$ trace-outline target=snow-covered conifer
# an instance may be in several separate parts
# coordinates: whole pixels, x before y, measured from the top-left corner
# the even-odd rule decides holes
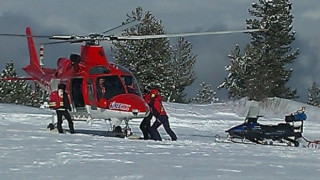
[[[17,76],[16,70],[15,70],[13,62],[12,61],[7,63],[5,68],[2,72],[1,74],[0,85],[0,102],[9,103],[13,103],[15,102],[14,97],[15,82],[12,80],[1,80],[4,78],[9,78],[11,77],[16,78]]]
[[[203,82],[199,85],[201,85],[202,89],[198,90],[196,97],[192,99],[192,101],[198,104],[210,104],[215,102],[218,101],[218,98],[215,97],[216,92],[213,89],[212,91],[211,85],[210,85],[205,82]]]
[[[2,80],[4,81],[0,81],[0,102],[9,103],[13,103],[27,105],[31,105],[32,99],[32,88],[30,84],[29,84],[24,80]],[[4,78],[17,78],[16,68],[15,70],[14,65],[14,63],[12,62],[8,62],[10,63],[7,63],[5,68],[1,74],[1,79]]]
[[[163,96],[165,101],[169,97],[170,91],[169,87],[173,87],[173,77],[172,72],[170,66],[171,65],[170,60],[171,49],[170,47],[168,38],[163,38],[159,39],[149,39],[130,41],[124,41],[116,42],[112,44],[112,50],[114,54],[116,63],[118,63],[129,69],[135,76],[139,82],[142,89],[146,89],[148,87],[158,87],[162,96]],[[135,26],[124,31],[122,35],[141,35],[160,34],[164,34],[163,26],[161,21],[157,21],[153,15],[149,11],[144,13],[141,7],[139,7],[129,15],[126,22],[130,22],[134,20],[142,21],[141,23]]]
[[[196,61],[196,55],[195,55],[191,52],[192,50],[192,44],[189,42],[184,38],[179,38],[177,43],[174,47],[173,45],[172,49],[171,68],[173,73],[173,77],[172,78],[173,82],[173,86],[171,86],[171,90],[169,98],[169,101],[174,102],[181,102],[179,103],[187,102],[185,98],[186,94],[183,93],[186,87],[191,85],[194,81],[196,77],[193,68]]]
[[[225,88],[227,89],[228,93],[228,97],[231,99],[235,99],[240,98],[245,96],[244,91],[245,93],[245,87],[244,85],[246,69],[246,65],[243,58],[240,53],[240,49],[239,45],[236,45],[235,50],[230,53],[229,57],[231,60],[231,65],[225,67],[225,70],[229,73],[227,77],[228,78],[225,78],[224,82],[218,86],[218,89]]]
[[[37,84],[36,83],[35,88],[33,93],[33,97],[32,106],[39,107],[45,103],[46,102],[48,102],[49,94],[48,92],[43,89]]]
[[[252,78],[257,78],[256,83],[261,83],[261,85],[257,84],[256,91],[264,91],[266,97],[272,97],[291,98],[296,98],[296,90],[292,90],[288,87],[286,85],[290,78],[293,70],[288,68],[287,65],[292,64],[299,53],[298,49],[292,51],[291,45],[295,38],[295,33],[292,29],[293,17],[291,13],[292,3],[288,0],[275,0],[271,1],[259,0],[259,3],[253,4],[251,9],[249,9],[249,14],[257,18],[247,19],[247,25],[248,29],[252,29],[263,28],[268,30],[265,32],[253,32],[249,34],[252,36],[251,46],[256,51],[250,56],[256,60],[256,64],[260,67],[256,69],[260,75],[258,78],[253,76]],[[261,97],[255,100],[261,100],[265,97]]]
[[[320,90],[319,85],[315,82],[313,82],[311,88],[307,90],[309,91],[307,104],[309,104],[315,106],[320,106]]]
[[[247,28],[250,29],[265,29],[268,31],[250,32],[251,38],[251,43],[247,45],[244,54],[236,54],[241,61],[235,61],[234,56],[231,56],[231,65],[226,69],[230,71],[228,76],[221,86],[227,88],[230,97],[237,98],[240,93],[240,96],[247,96],[251,99],[260,101],[268,97],[296,98],[296,91],[286,86],[286,85],[290,78],[293,71],[286,66],[293,63],[299,53],[298,49],[292,51],[291,45],[295,38],[295,33],[292,28],[293,17],[291,13],[291,8],[292,4],[287,0],[274,0],[272,1],[258,0],[258,3],[252,3],[252,7],[249,12],[249,14],[255,17],[246,20]],[[240,76],[232,70],[236,68],[243,66],[243,75]],[[239,51],[239,47],[236,47],[235,53]],[[239,89],[231,89],[231,87],[239,87]]]

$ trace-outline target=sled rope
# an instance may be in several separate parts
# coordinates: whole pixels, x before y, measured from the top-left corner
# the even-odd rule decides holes
[[[320,144],[320,140],[315,140],[311,141],[302,136],[303,139],[308,143],[307,147],[318,148]]]

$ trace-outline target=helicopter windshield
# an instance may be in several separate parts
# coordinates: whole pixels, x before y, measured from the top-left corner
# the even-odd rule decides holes
[[[106,99],[108,100],[117,95],[124,94],[126,93],[122,83],[118,76],[101,76],[96,79],[96,83],[97,89],[96,87],[97,94],[97,98],[98,100],[102,98]]]
[[[141,96],[141,93],[136,79],[132,76],[122,76],[122,78],[129,94],[136,94],[140,96]]]

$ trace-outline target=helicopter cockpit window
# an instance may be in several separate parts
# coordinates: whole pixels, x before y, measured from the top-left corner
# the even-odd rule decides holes
[[[97,66],[92,68],[91,68],[89,72],[90,75],[99,74],[105,74],[111,72],[105,67],[101,66]]]
[[[96,87],[97,85],[96,91],[97,95],[97,99],[103,98],[108,100],[117,95],[124,94],[125,94],[125,90],[118,76],[101,76],[96,79]]]
[[[141,93],[136,79],[132,76],[122,76],[122,78],[124,82],[126,87],[129,94],[136,94],[140,96],[141,96]]]

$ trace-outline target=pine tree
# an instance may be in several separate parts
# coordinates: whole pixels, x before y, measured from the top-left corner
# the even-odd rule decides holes
[[[218,101],[218,98],[214,97],[216,93],[213,89],[212,91],[211,85],[209,85],[205,82],[203,82],[200,84],[202,88],[201,90],[198,90],[197,95],[196,97],[192,99],[192,101],[198,104],[210,104],[214,102]]]
[[[169,101],[183,103],[188,101],[184,99],[186,95],[183,92],[187,86],[190,86],[194,81],[196,77],[193,68],[196,61],[196,55],[192,54],[192,44],[183,38],[179,38],[177,43],[176,45],[172,47],[172,49],[171,68],[173,73],[172,81],[173,79],[173,85],[170,92]]]
[[[315,82],[314,81],[310,89],[307,90],[309,91],[307,104],[309,104],[313,106],[320,106],[320,90],[319,85]]]
[[[32,87],[24,80],[2,80],[4,81],[0,81],[0,102],[7,103],[13,103],[26,105],[30,105],[32,100]],[[8,62],[10,63],[7,63],[5,68],[1,74],[1,79],[6,78],[17,78],[17,75],[16,70],[14,67],[14,63],[12,62]]]
[[[263,28],[269,30],[265,32],[254,32],[250,33],[252,37],[251,45],[254,53],[251,53],[251,59],[255,59],[257,67],[257,74],[261,75],[258,77],[251,77],[257,79],[255,82],[257,86],[256,91],[263,91],[266,97],[251,97],[252,99],[261,100],[267,97],[296,98],[296,90],[291,90],[286,84],[291,76],[292,72],[292,69],[287,69],[286,65],[293,63],[299,53],[298,49],[291,52],[291,45],[295,38],[295,32],[292,31],[292,27],[293,17],[290,11],[292,4],[287,0],[259,0],[259,3],[253,3],[252,7],[249,11],[250,15],[255,16],[257,19],[250,19],[246,20],[248,29],[252,29]]]
[[[43,102],[48,102],[49,97],[49,93],[43,89],[37,84],[35,84],[35,88],[33,93],[33,97],[32,106],[37,107],[39,107],[45,103]]]
[[[258,100],[258,101],[266,99],[270,93],[269,83],[267,73],[268,69],[264,67],[262,59],[261,54],[258,53],[256,48],[250,44],[246,47],[246,53],[244,56],[246,67],[245,66],[246,71],[245,74],[246,74],[244,82],[245,94],[249,99],[250,100]]]
[[[287,0],[258,0],[260,3],[253,3],[252,7],[249,11],[250,15],[255,16],[255,18],[247,19],[246,23],[248,29],[268,29],[264,32],[254,32],[248,33],[252,36],[251,43],[246,46],[244,55],[238,54],[237,57],[241,57],[241,61],[235,61],[231,58],[233,62],[227,70],[236,68],[242,65],[245,72],[243,72],[243,77],[237,76],[231,73],[225,81],[225,87],[230,92],[230,83],[236,83],[237,87],[240,87],[241,95],[238,96],[239,93],[229,92],[230,97],[238,98],[236,97],[247,96],[253,100],[263,100],[268,97],[296,98],[296,90],[293,90],[285,85],[290,79],[292,73],[292,69],[287,69],[287,65],[293,63],[300,51],[296,50],[292,51],[290,46],[294,40],[295,33],[292,30],[292,25],[293,17],[290,12],[291,10],[291,3]],[[237,62],[242,64],[233,64]],[[238,50],[237,46],[235,51]]]
[[[222,84],[218,86],[218,89],[225,88],[227,89],[228,93],[228,97],[231,99],[237,99],[245,96],[244,91],[245,93],[245,88],[244,83],[245,79],[246,67],[243,57],[241,56],[240,49],[239,45],[236,45],[235,50],[230,53],[229,57],[231,60],[231,65],[225,67],[225,70],[229,73],[227,77]]]
[[[171,51],[168,38],[163,38],[159,39],[149,39],[130,41],[131,40],[126,41],[116,42],[112,43],[112,50],[114,54],[115,58],[115,62],[129,69],[135,76],[139,82],[142,89],[146,89],[148,87],[158,87],[161,93],[165,100],[167,100],[170,94],[170,88],[166,87],[173,87],[172,73],[170,66],[170,57]],[[149,12],[143,13],[142,7],[138,7],[131,15],[127,15],[128,17],[126,22],[130,22],[134,20],[142,21],[139,25],[128,29],[124,31],[122,35],[140,35],[163,34],[165,33],[161,21],[157,21],[153,15]]]
[[[9,78],[11,77],[16,78],[17,76],[17,74],[12,61],[8,63],[7,63],[5,68],[1,74],[0,87],[0,102],[5,103],[13,103],[15,102],[14,97],[14,91],[13,91],[15,88],[15,81],[11,80],[1,80],[4,78]]]
[[[16,86],[15,85],[14,96],[15,102],[13,103],[19,104],[31,106],[32,105],[33,97],[33,93],[32,86],[29,84],[24,80],[19,80],[15,82]]]

